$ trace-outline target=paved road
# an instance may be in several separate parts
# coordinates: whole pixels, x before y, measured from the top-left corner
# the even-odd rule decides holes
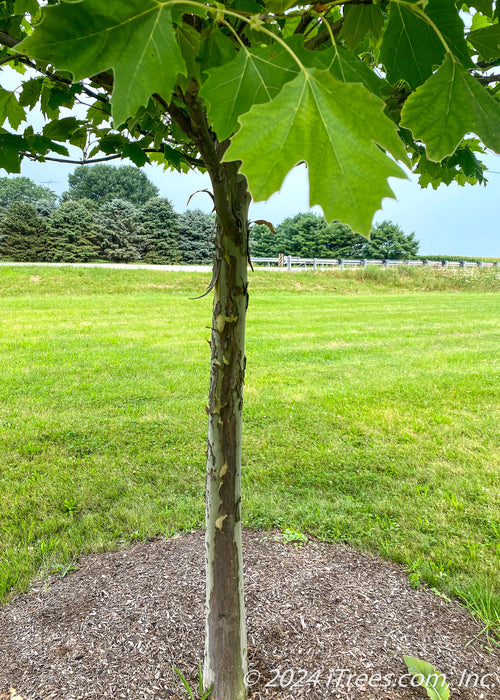
[[[163,265],[141,264],[109,263],[66,263],[62,262],[58,263],[38,262],[0,262],[0,266],[36,266],[59,267],[107,268],[118,269],[140,269],[170,271],[203,272],[212,272],[212,265]]]

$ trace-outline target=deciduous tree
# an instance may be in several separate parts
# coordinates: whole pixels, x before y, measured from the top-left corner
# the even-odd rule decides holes
[[[159,191],[157,187],[149,181],[145,173],[136,167],[132,166],[116,167],[104,164],[99,164],[92,166],[80,166],[68,177],[69,189],[63,194],[63,199],[81,199],[88,198],[100,204],[115,199],[123,199],[133,204],[140,205],[146,203],[150,198],[158,196]]]
[[[206,686],[214,685],[214,700],[240,700],[245,697],[246,642],[242,576],[240,492],[241,425],[245,364],[244,335],[247,304],[248,210],[251,198],[262,201],[279,189],[288,171],[299,162],[307,162],[311,204],[321,204],[327,220],[337,219],[351,225],[354,231],[367,234],[382,198],[392,195],[387,177],[406,177],[397,161],[438,178],[477,182],[484,177],[478,156],[485,147],[500,151],[500,115],[495,68],[499,63],[498,14],[490,0],[469,0],[465,5],[451,0],[394,0],[295,4],[289,0],[232,0],[226,4],[186,0],[86,0],[47,5],[33,33],[29,25],[40,18],[37,0],[7,0],[0,6],[0,61],[39,71],[12,93],[0,90],[0,124],[8,118],[10,127],[0,130],[0,157],[3,168],[18,173],[21,158],[67,157],[67,142],[83,147],[83,156],[128,157],[140,166],[150,159],[181,171],[198,166],[210,174],[217,217],[213,281],[213,301],[206,502],[207,617],[204,674]],[[18,133],[26,109],[39,103],[48,121],[40,134],[29,127]],[[458,10],[465,7],[482,15],[481,32],[468,31]],[[85,117],[60,115],[60,107],[70,107],[77,101],[88,106]],[[473,132],[481,141],[473,146],[464,138]]]
[[[55,207],[58,197],[50,188],[37,184],[27,177],[21,176],[15,177],[4,177],[0,178],[0,206],[6,207],[15,202],[23,202],[31,204],[35,206],[38,202],[47,202],[47,206]]]

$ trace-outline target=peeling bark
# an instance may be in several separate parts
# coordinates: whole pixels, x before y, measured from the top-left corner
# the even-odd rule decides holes
[[[204,672],[204,687],[214,686],[213,700],[243,700],[247,695],[244,678],[247,668],[247,652],[241,540],[241,446],[243,391],[246,358],[244,349],[246,308],[248,304],[247,281],[247,229],[250,198],[245,178],[237,173],[236,163],[227,163],[211,172],[217,215],[215,270],[219,270],[214,290],[211,347],[211,367],[208,412],[209,417],[206,486],[206,626]]]

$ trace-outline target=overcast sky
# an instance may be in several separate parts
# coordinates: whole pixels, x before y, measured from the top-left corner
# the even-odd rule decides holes
[[[435,191],[431,188],[421,189],[413,177],[407,181],[393,178],[391,184],[397,200],[385,199],[382,208],[375,216],[374,221],[379,222],[387,218],[399,224],[406,233],[415,232],[422,254],[432,254],[500,257],[500,155],[489,154],[483,159],[489,170],[486,174],[489,183],[485,186],[474,186],[442,185]],[[251,205],[251,219],[266,219],[276,225],[285,218],[309,210],[307,172],[305,166],[298,166],[289,174],[280,192],[274,195],[266,202]],[[198,190],[211,187],[208,177],[195,172],[185,175],[163,171],[160,166],[146,165],[144,170],[150,180],[160,188],[160,196],[169,198],[177,212],[185,211],[190,194]],[[59,194],[66,190],[68,185],[67,178],[76,166],[50,162],[36,163],[24,161],[21,174],[31,178],[36,182],[46,184]],[[210,213],[213,200],[205,193],[199,193],[191,200],[190,208],[199,208]],[[0,83],[4,88],[13,89],[19,82],[19,75],[2,69]],[[41,115],[31,120],[35,127],[41,127],[35,121],[42,120]],[[0,162],[0,176],[5,175]]]

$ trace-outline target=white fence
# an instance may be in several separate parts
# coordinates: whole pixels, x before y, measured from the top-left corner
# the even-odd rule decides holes
[[[365,268],[369,265],[381,266],[386,268],[403,265],[414,267],[431,267],[441,269],[464,268],[474,268],[478,269],[498,267],[499,263],[495,262],[456,261],[414,260],[382,260],[360,259],[337,259],[303,258],[284,255],[276,258],[266,257],[261,258],[251,257],[252,265],[259,267],[279,267],[290,270],[294,267],[318,269],[334,268],[339,270],[358,268]]]

